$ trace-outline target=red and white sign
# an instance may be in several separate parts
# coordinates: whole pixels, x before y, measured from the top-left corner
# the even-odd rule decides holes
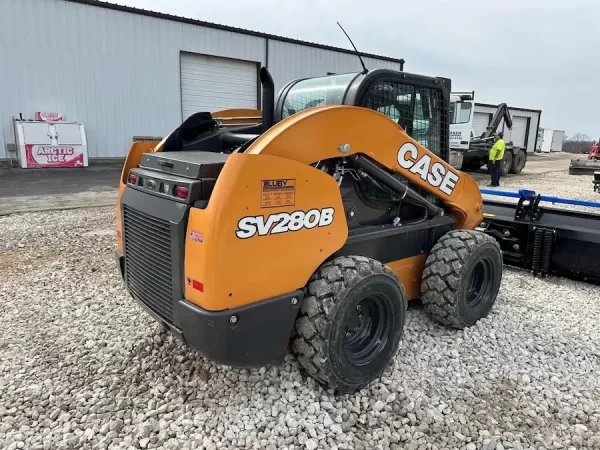
[[[82,147],[70,146],[54,146],[25,144],[25,155],[28,168],[63,167],[80,167],[84,165],[84,155]]]
[[[39,121],[54,122],[60,122],[64,121],[64,119],[63,114],[55,112],[36,112],[36,119],[34,119]]]

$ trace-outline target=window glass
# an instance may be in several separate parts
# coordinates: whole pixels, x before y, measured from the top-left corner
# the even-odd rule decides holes
[[[450,107],[451,115],[451,123],[454,124],[466,123],[470,120],[472,104],[468,102],[456,102],[451,104],[451,109]]]
[[[338,105],[342,104],[343,96],[348,86],[355,77],[357,73],[344,74],[313,78],[304,80],[297,83],[291,88],[286,97],[283,105],[282,118],[285,118],[298,112],[314,107],[328,105]]]

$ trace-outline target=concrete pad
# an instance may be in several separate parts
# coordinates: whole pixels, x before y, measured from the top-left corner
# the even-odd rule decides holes
[[[119,164],[108,166],[93,166],[88,168],[74,169],[8,169],[0,170],[0,215],[6,215],[25,212],[110,206],[115,206],[118,190],[119,180],[122,168]]]

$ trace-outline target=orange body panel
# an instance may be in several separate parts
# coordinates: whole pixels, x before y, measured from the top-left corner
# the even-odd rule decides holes
[[[137,167],[143,154],[148,152],[158,144],[151,142],[134,142],[131,146],[125,161],[122,171],[119,187],[117,201],[116,221],[117,233],[117,247],[119,252],[123,253],[122,227],[121,212],[121,197],[126,185],[127,179],[126,179],[131,169]]]
[[[260,123],[262,120],[262,110],[240,108],[235,109],[227,109],[218,111],[211,113],[212,117],[217,120],[222,119],[222,123],[225,125],[233,125],[256,124]]]
[[[347,239],[348,231],[338,185],[332,177],[304,163],[269,155],[251,155],[240,153],[230,155],[219,176],[206,209],[191,208],[189,216],[185,252],[186,299],[208,310],[220,310],[237,307],[291,292],[304,286],[312,274],[325,259],[343,246]],[[202,292],[194,286],[193,280],[202,284]],[[283,223],[287,213],[292,215],[288,223]],[[309,225],[296,229],[301,222]],[[286,227],[288,232],[277,232]]]
[[[288,158],[307,164],[334,157],[340,157],[360,153],[370,156],[384,166],[396,172],[441,199],[450,209],[457,220],[456,228],[473,229],[479,225],[483,218],[483,202],[477,183],[468,175],[455,169],[407,135],[398,124],[379,112],[364,108],[345,106],[324,106],[306,110],[288,117],[275,125],[255,141],[247,150],[246,154],[264,154]],[[339,149],[346,145],[344,153]]]
[[[404,294],[407,301],[413,300],[419,297],[421,292],[421,287],[422,275],[424,268],[426,257],[426,255],[418,255],[415,256],[387,263],[386,265],[398,276],[405,290]]]

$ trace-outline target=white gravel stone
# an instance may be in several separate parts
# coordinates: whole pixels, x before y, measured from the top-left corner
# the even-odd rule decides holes
[[[255,449],[447,449],[600,449],[600,299],[597,286],[557,278],[537,279],[525,272],[506,268],[497,304],[489,316],[471,328],[459,332],[436,324],[422,309],[410,306],[404,338],[393,364],[365,390],[349,395],[335,395],[302,374],[291,356],[281,366],[249,370],[226,367],[206,360],[166,333],[127,296],[113,260],[115,208],[28,213],[0,218],[0,448],[13,449],[192,449],[196,448]],[[501,188],[525,187],[549,194],[594,199],[590,179],[559,174],[506,178]]]

